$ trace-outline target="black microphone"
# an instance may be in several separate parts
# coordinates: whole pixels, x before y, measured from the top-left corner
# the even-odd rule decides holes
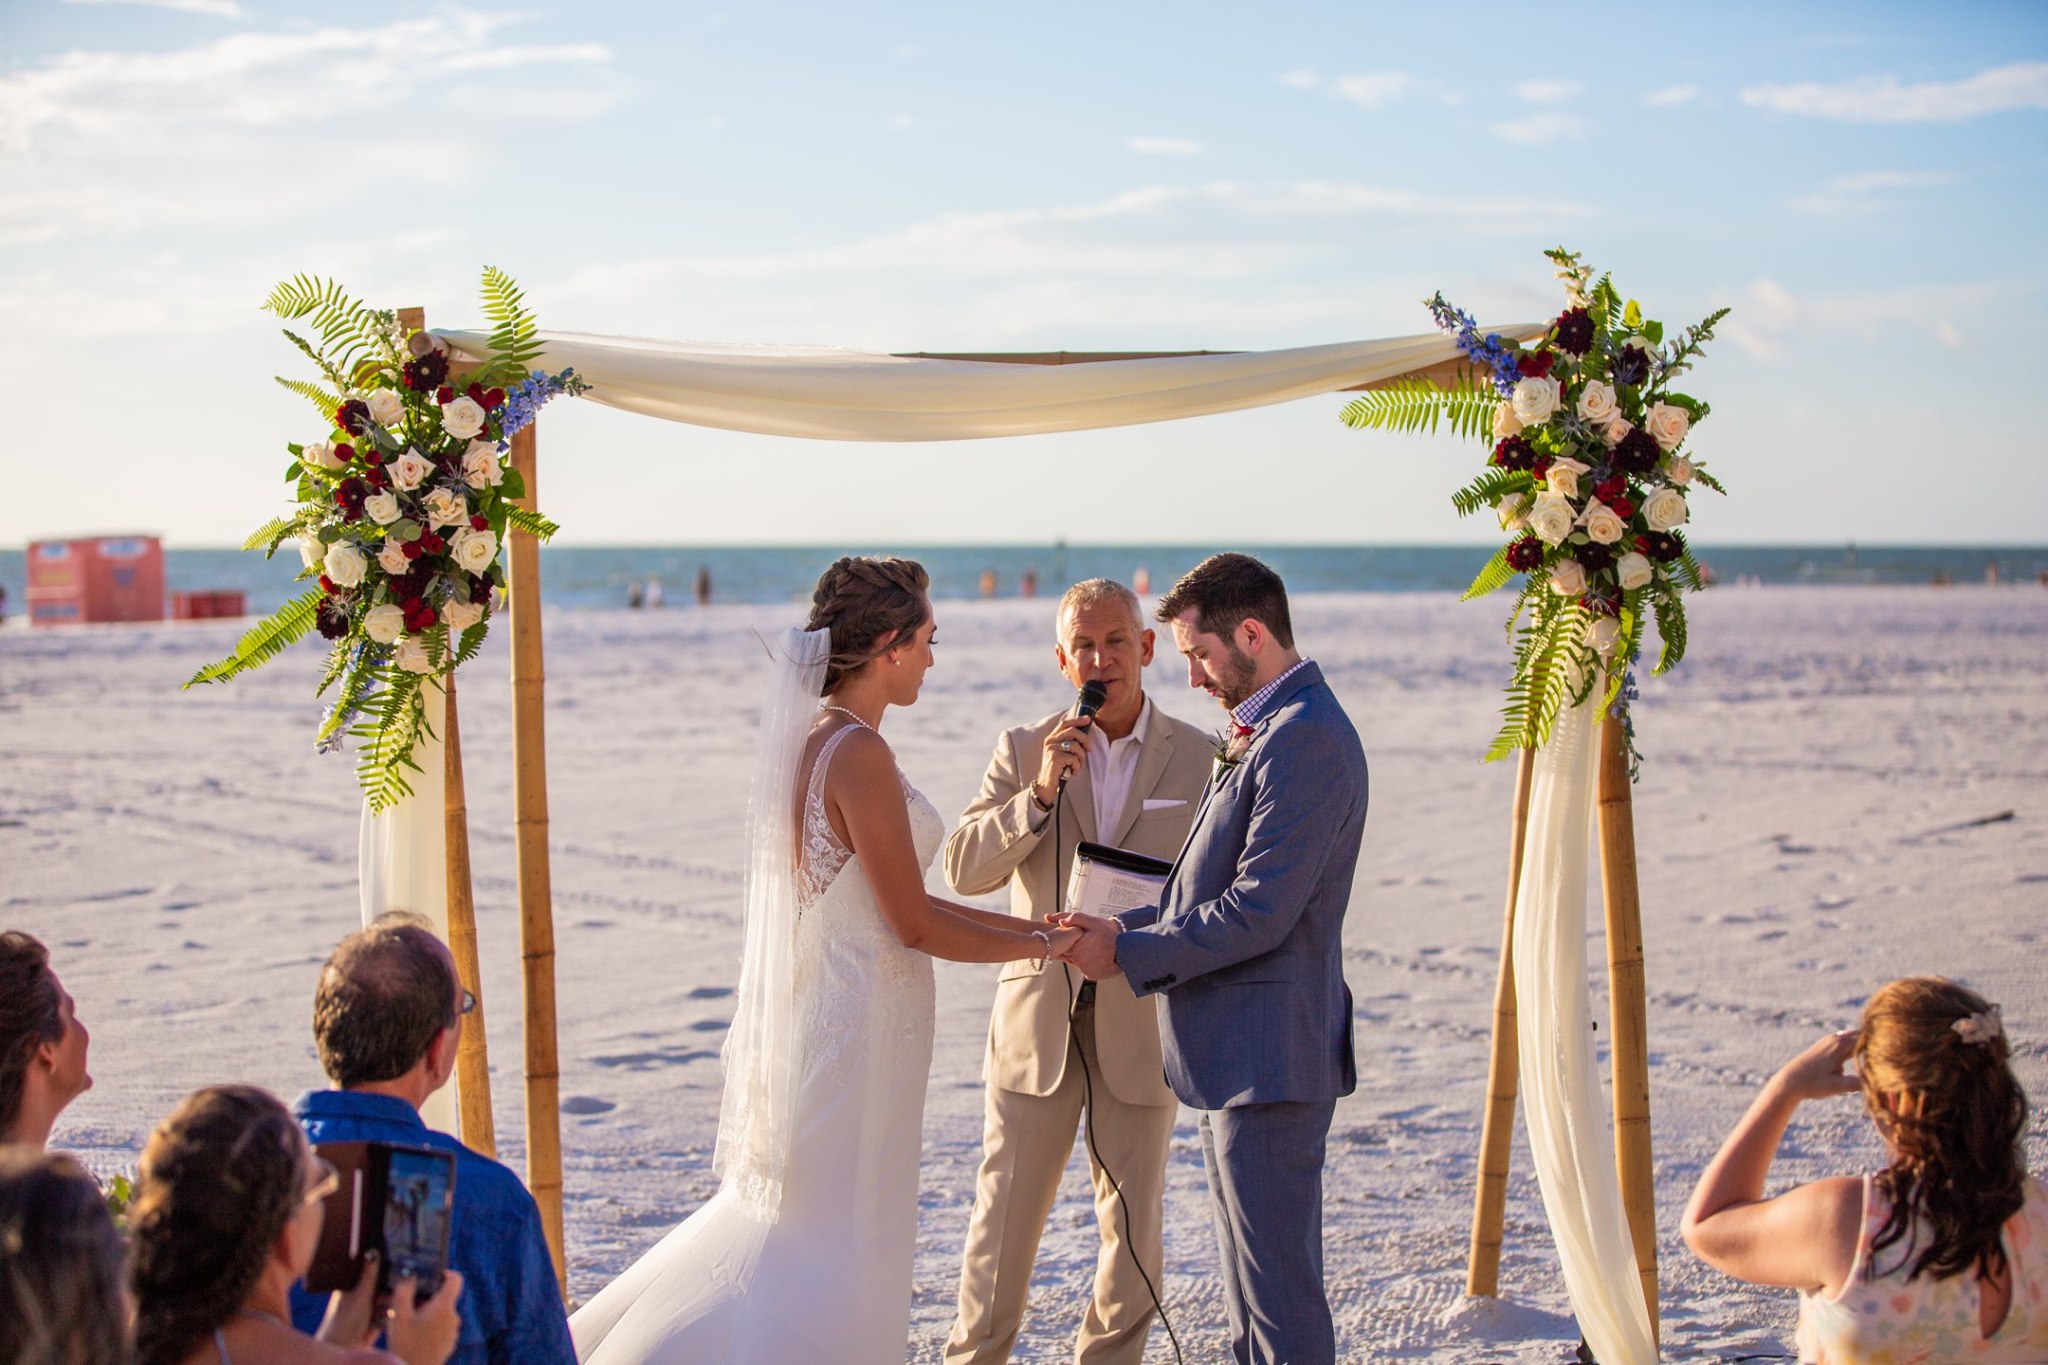
[[[1081,688],[1072,714],[1078,718],[1093,717],[1106,699],[1107,686],[1101,679],[1089,679]],[[1070,775],[1063,772],[1059,782],[1059,789],[1062,793]]]

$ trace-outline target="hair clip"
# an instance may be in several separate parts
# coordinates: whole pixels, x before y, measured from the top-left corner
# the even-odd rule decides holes
[[[1992,1004],[1983,1012],[1974,1013],[1954,1021],[1952,1027],[1965,1043],[1984,1045],[2004,1036],[1999,1005]]]

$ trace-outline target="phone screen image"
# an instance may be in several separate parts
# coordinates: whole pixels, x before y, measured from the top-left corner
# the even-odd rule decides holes
[[[392,1280],[410,1275],[417,1279],[416,1293],[421,1300],[430,1297],[441,1282],[449,1239],[452,1204],[452,1162],[445,1154],[396,1148],[391,1151],[384,1214],[384,1239],[387,1274]]]

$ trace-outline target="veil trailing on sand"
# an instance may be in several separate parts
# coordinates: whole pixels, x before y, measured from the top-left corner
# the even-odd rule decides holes
[[[735,1017],[723,1050],[725,1080],[714,1166],[723,1181],[766,1217],[778,1211],[791,1137],[797,1078],[795,960],[797,913],[797,778],[831,652],[829,631],[789,628],[771,648],[771,669],[764,697],[759,751],[749,807],[749,850],[745,880],[743,949]]]

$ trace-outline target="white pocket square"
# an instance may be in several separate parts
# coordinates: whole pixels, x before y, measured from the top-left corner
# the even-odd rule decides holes
[[[1188,802],[1184,799],[1162,799],[1146,798],[1143,802],[1142,811],[1148,812],[1187,806]]]

